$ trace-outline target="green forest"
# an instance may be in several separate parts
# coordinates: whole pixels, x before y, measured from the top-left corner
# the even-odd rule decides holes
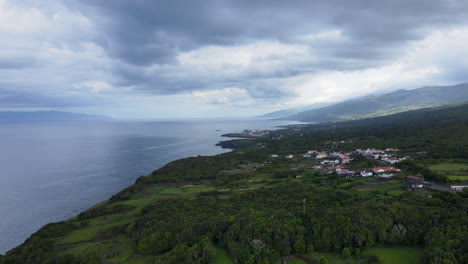
[[[20,245],[0,257],[1,264],[178,263],[362,263],[392,263],[401,252],[408,261],[433,264],[444,263],[468,263],[468,188],[456,193],[430,190],[409,191],[404,176],[415,175],[443,185],[468,185],[468,103],[443,107],[422,109],[381,117],[351,121],[291,126],[276,130],[261,138],[230,140],[219,144],[235,150],[215,156],[199,156],[174,161],[148,175],[138,178],[135,184],[117,193],[107,200],[68,220],[46,225]],[[389,180],[372,177],[346,177],[309,167],[320,161],[300,156],[311,149],[327,151],[353,151],[357,148],[390,148],[400,148],[400,154],[411,158],[396,165],[402,171]],[[368,168],[381,165],[382,161],[366,159],[356,154],[349,166]],[[283,157],[290,154],[295,155],[291,160]]]

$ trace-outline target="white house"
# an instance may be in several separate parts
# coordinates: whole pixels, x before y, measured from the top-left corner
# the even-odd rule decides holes
[[[280,157],[276,154],[272,154],[271,157],[273,158],[277,158]]]
[[[286,154],[285,158],[292,159],[294,156],[291,154],[287,155]]]
[[[399,151],[399,149],[397,148],[386,148],[385,151]]]
[[[386,178],[390,178],[394,176],[393,174],[387,174],[385,173],[380,175],[377,177]]]
[[[316,158],[319,159],[324,158],[328,156],[327,153],[322,152],[318,152],[317,154],[316,152]]]
[[[373,171],[377,173],[382,173],[386,171],[385,169],[381,168],[374,168]]]
[[[387,162],[391,164],[394,164],[399,162],[400,160],[396,158],[389,158],[385,160]]]
[[[461,191],[465,188],[468,188],[468,185],[463,185],[465,186],[451,186],[451,189],[453,189],[457,191]]]

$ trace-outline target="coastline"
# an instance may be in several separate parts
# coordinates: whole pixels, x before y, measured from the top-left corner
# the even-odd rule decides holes
[[[111,197],[120,191],[129,187],[133,185],[138,179],[138,177],[135,177],[130,185],[126,185],[122,187],[115,191],[105,198],[95,202],[92,202],[91,206],[82,207],[82,209],[75,209],[66,216],[64,218],[46,222],[44,222],[34,229],[35,230],[28,234],[24,239],[28,239],[37,232],[43,227],[49,224],[64,221],[75,218],[79,213],[85,211],[98,205],[109,200],[110,196]],[[237,147],[235,146],[229,146],[224,143],[214,141],[211,146],[215,147],[217,149],[224,149],[224,151],[220,151],[215,154],[204,154],[204,156],[213,156],[225,153],[227,149],[230,152]],[[175,161],[189,157],[195,157],[201,154],[192,154],[192,155],[169,160],[163,164],[161,164],[159,168],[166,166],[166,165]],[[22,239],[12,247],[5,248],[5,251],[1,253],[4,254],[9,251],[23,244],[26,241]],[[280,128],[276,125],[274,125],[274,128]],[[217,145],[221,143],[224,146]],[[156,170],[154,168],[149,171]],[[64,213],[64,211],[60,211]]]
[[[233,261],[245,263],[252,258],[274,262],[289,256],[306,256],[317,261],[318,254],[347,252],[357,244],[360,252],[356,257],[363,261],[371,257],[378,260],[381,256],[374,256],[372,249],[377,245],[391,246],[400,241],[412,241],[411,247],[425,247],[424,251],[416,251],[417,255],[436,259],[440,257],[426,253],[434,251],[434,241],[448,242],[452,239],[461,239],[463,233],[452,234],[448,237],[443,235],[447,229],[456,230],[463,227],[463,195],[426,191],[415,192],[404,188],[408,184],[402,174],[395,175],[395,179],[379,179],[378,175],[374,177],[346,176],[342,177],[328,169],[323,170],[310,166],[324,162],[303,154],[317,148],[329,155],[341,155],[328,150],[339,143],[342,156],[360,147],[389,148],[381,129],[378,121],[368,133],[376,136],[369,146],[368,137],[356,140],[361,133],[348,123],[324,125],[320,132],[314,127],[301,129],[293,128],[275,133],[264,139],[237,139],[232,141],[241,146],[236,150],[212,156],[200,156],[177,159],[145,176],[140,177],[134,184],[117,193],[108,200],[81,213],[75,218],[45,226],[21,245],[0,259],[0,263],[7,263],[22,258],[18,263],[26,264],[31,256],[43,255],[40,264],[60,259],[59,263],[184,263],[199,262],[201,256],[204,263],[211,263],[218,254],[217,248],[226,249]],[[406,150],[405,140],[415,138],[407,133],[405,122],[394,124],[393,119],[379,118],[395,129],[388,133],[396,136],[391,147]],[[381,164],[378,160],[369,165],[367,159],[354,156],[349,168],[371,168]],[[441,225],[435,226],[426,220],[442,208],[448,208],[447,214],[439,218]],[[415,135],[429,132],[433,135],[448,126],[434,127],[420,132],[419,124],[411,128]],[[461,115],[453,115],[453,111],[446,113],[452,128],[457,127]],[[430,229],[441,236],[434,236],[431,241],[424,241],[424,231]],[[448,143],[455,145],[450,140],[463,133],[458,130],[448,130]],[[431,172],[422,169],[418,171],[428,178],[444,180]],[[334,229],[352,239],[327,235]],[[412,161],[398,166],[404,174],[412,165]],[[464,255],[456,248],[451,250],[453,256],[463,260]],[[352,122],[355,128],[368,125],[368,120]],[[259,254],[252,255],[249,251],[255,246],[261,246]],[[396,234],[396,228],[413,231]],[[355,216],[365,216],[356,222],[350,221]],[[416,208],[420,209],[416,215],[410,213]],[[432,155],[444,154],[451,154],[441,151]],[[277,238],[278,230],[283,236]],[[348,259],[352,253],[342,257]],[[331,165],[335,169],[336,160]]]

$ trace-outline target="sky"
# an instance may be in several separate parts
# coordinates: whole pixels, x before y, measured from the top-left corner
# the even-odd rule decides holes
[[[412,89],[424,86],[457,84],[468,82],[468,0],[329,0],[323,1],[301,0],[22,0],[0,0],[0,111],[56,110],[110,115],[117,118],[168,118],[243,117],[258,115],[281,109],[316,103],[335,102],[372,94],[379,94],[399,89]]]

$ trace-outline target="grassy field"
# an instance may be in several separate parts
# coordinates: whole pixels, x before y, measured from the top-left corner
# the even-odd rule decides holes
[[[226,250],[219,247],[216,247],[216,258],[214,263],[217,264],[234,264],[234,263],[231,258],[228,254]]]
[[[468,175],[447,175],[449,179],[454,180],[468,180]]]
[[[381,247],[377,247],[368,250],[368,252],[377,256],[382,260],[384,264],[396,264],[394,263],[403,264],[415,264],[422,263],[423,249],[410,247],[385,248]]]
[[[390,184],[386,184],[370,185],[357,187],[356,189],[360,191],[373,191],[378,190],[386,192],[394,192],[395,195],[399,195],[403,190],[404,185],[401,183],[392,183]]]
[[[208,184],[192,185],[154,185],[148,186],[137,194],[133,195],[129,200],[119,201],[111,205],[116,205],[120,204],[133,206],[134,208],[126,212],[100,216],[82,222],[86,223],[80,228],[76,229],[64,236],[56,239],[60,255],[69,253],[74,255],[78,255],[84,252],[96,252],[100,255],[113,251],[118,252],[106,261],[110,263],[151,263],[152,258],[137,255],[136,246],[128,237],[122,236],[101,240],[97,239],[107,228],[114,226],[119,226],[131,223],[138,217],[142,208],[158,199],[171,199],[175,197],[185,197],[189,199],[197,199],[199,193],[213,191],[224,191],[228,198],[231,192],[242,192],[263,187],[276,186],[288,182],[304,183],[313,178],[307,177],[300,179],[276,179],[264,174],[259,174],[239,184],[234,190],[217,188]],[[373,191],[377,190],[397,196],[404,192],[403,184],[397,179],[382,181],[368,179],[359,181],[355,180],[343,183],[341,188],[355,188],[361,191]],[[395,249],[377,248],[371,251],[388,263],[419,263],[413,261],[419,257],[422,253],[416,249],[406,248]],[[217,254],[215,264],[233,264],[233,260],[225,249],[216,246]],[[318,257],[325,257],[331,264],[346,263],[353,263],[343,259],[340,255],[324,253],[316,253]],[[395,262],[395,255],[410,254],[413,258],[405,256],[404,259],[410,262]],[[291,264],[307,263],[299,258],[290,257],[286,261]],[[108,202],[103,202],[98,206],[109,206]],[[72,219],[78,223],[81,222],[76,217]],[[360,184],[359,186],[351,187],[355,184]],[[457,169],[465,167],[458,166]]]
[[[307,262],[298,258],[294,258],[289,260],[286,262],[289,264],[307,264]]]
[[[134,256],[136,252],[134,243],[129,239],[122,235],[116,239],[108,239],[103,242],[96,242],[95,237],[108,228],[113,226],[127,224],[135,220],[142,208],[156,199],[164,199],[179,196],[192,196],[196,199],[195,195],[201,192],[216,190],[216,188],[208,186],[202,185],[168,186],[160,186],[149,186],[139,194],[126,201],[121,201],[113,204],[122,204],[135,206],[135,209],[122,213],[101,216],[89,220],[86,226],[74,230],[65,236],[57,239],[58,249],[61,255],[70,253],[76,255],[82,254],[84,252],[104,252],[114,247],[119,249],[119,254],[113,258],[107,259],[107,263],[150,263],[151,261],[148,257]],[[225,264],[229,264],[233,263],[225,250],[218,249],[218,263]],[[106,201],[99,204],[99,206],[106,206]],[[78,220],[75,216],[72,220]],[[99,207],[95,205],[93,208]]]
[[[398,196],[405,192],[404,190],[398,189],[394,189],[396,190],[392,190],[388,192],[390,195],[394,196]]]
[[[462,170],[468,170],[468,164],[460,163],[442,163],[440,164],[432,165],[429,167],[431,170],[440,171],[440,170],[444,171],[449,170],[447,171]]]
[[[438,174],[447,176],[449,179],[454,180],[468,180],[468,164],[464,163],[450,163],[445,163],[436,164],[429,166],[430,169],[438,173]]]

